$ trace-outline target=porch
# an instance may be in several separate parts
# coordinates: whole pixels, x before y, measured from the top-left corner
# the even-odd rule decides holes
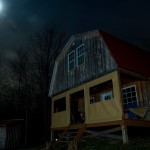
[[[91,128],[94,128],[108,126],[110,127],[117,126],[117,130],[121,130],[122,134],[121,138],[124,137],[123,142],[126,143],[128,142],[127,136],[127,132],[126,127],[130,126],[143,127],[150,127],[150,122],[149,104],[143,97],[145,97],[144,93],[141,92],[142,90],[141,82],[147,82],[148,78],[139,74],[120,69],[110,73],[82,85],[69,90],[56,96],[52,98],[52,131],[66,130],[70,125],[76,124],[76,125],[80,124],[84,124],[87,130]],[[137,114],[137,109],[144,108],[143,114],[140,112],[141,115]],[[74,115],[78,112],[83,116],[78,115]],[[61,104],[58,104],[58,101],[61,101]],[[114,130],[110,130],[111,132]]]

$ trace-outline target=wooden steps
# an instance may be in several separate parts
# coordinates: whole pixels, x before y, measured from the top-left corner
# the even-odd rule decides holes
[[[86,128],[86,125],[84,124],[78,124],[76,125],[71,125],[65,130],[64,131],[58,140],[57,143],[67,143],[68,145],[68,150],[75,150],[79,149],[77,147],[77,143],[80,139]]]

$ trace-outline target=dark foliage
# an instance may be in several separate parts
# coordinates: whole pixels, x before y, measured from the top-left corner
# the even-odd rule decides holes
[[[14,51],[14,57],[8,60],[4,60],[3,64],[0,65],[0,120],[17,119],[23,119],[22,130],[22,135],[23,137],[21,142],[23,146],[31,146],[40,145],[45,143],[50,140],[50,122],[51,102],[48,96],[48,92],[54,64],[56,58],[60,52],[61,49],[64,44],[66,39],[66,35],[57,31],[53,29],[50,29],[45,31],[37,33],[31,36],[30,40],[27,46],[29,48],[19,48]]]

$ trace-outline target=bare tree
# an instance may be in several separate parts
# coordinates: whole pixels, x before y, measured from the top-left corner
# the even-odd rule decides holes
[[[49,120],[50,114],[47,112],[50,112],[50,105],[47,104],[49,104],[48,95],[49,86],[53,69],[54,63],[54,62],[66,40],[66,37],[64,33],[60,33],[53,29],[50,29],[43,32],[38,33],[32,36],[31,39],[31,43],[30,48],[32,52],[33,64],[34,64],[32,70],[33,68],[33,72],[35,79],[36,77],[36,81],[38,88],[38,93],[40,97],[40,101],[42,105],[43,121],[43,139],[42,137],[43,142],[46,142],[48,137],[51,134],[49,133],[48,132],[48,128],[50,128]]]
[[[4,60],[1,60],[0,63],[0,118],[2,119],[6,119],[8,118],[8,114],[10,114],[15,113],[10,110],[16,111],[13,109],[15,109],[15,105],[14,101],[11,101],[11,96],[10,96],[12,91],[11,91],[13,87],[13,83],[11,79],[11,74],[10,70],[6,64],[5,65]],[[9,111],[7,111],[8,109],[9,107]]]
[[[11,60],[10,64],[9,64],[12,71],[13,76],[12,79],[14,83],[14,90],[15,90],[17,95],[16,96],[15,98],[17,99],[17,108],[18,113],[22,114],[21,117],[23,117],[25,120],[25,144],[27,143],[28,129],[28,112],[31,108],[32,103],[31,98],[31,76],[30,71],[31,67],[30,64],[29,55],[28,51],[22,48],[19,48],[15,51],[16,57],[12,62]]]
[[[31,135],[29,131],[34,132],[31,128],[35,127],[34,125],[38,126],[34,121],[38,120],[38,124],[42,124],[38,129],[42,130],[42,136],[40,132],[39,134],[41,138],[42,143],[48,142],[47,141],[50,136],[50,109],[51,102],[48,97],[48,92],[54,64],[54,62],[66,40],[66,36],[64,33],[60,33],[53,29],[51,29],[35,34],[31,37],[28,49],[18,48],[15,52],[15,57],[9,61],[10,77],[10,83],[14,86],[9,91],[13,92],[8,97],[13,97],[13,101],[16,105],[16,110],[21,117],[24,117],[25,121],[25,144],[29,143],[27,142]],[[36,116],[38,118],[32,118]]]

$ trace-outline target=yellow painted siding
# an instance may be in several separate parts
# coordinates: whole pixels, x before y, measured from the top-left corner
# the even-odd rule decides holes
[[[53,104],[52,106],[54,107],[54,101],[63,97],[66,97],[66,111],[55,113],[52,112],[52,128],[57,127],[61,127],[68,126],[70,123],[70,94],[74,93],[78,91],[84,90],[84,95],[85,111],[85,115],[86,121],[84,121],[88,124],[95,123],[105,122],[109,121],[122,120],[123,113],[122,112],[122,106],[120,89],[120,85],[118,73],[117,71],[114,72],[97,79],[87,83],[83,85],[56,96],[52,98]],[[114,98],[110,100],[102,102],[98,102],[93,104],[90,104],[90,101],[89,88],[98,84],[108,81],[108,80],[112,80],[113,84]]]

